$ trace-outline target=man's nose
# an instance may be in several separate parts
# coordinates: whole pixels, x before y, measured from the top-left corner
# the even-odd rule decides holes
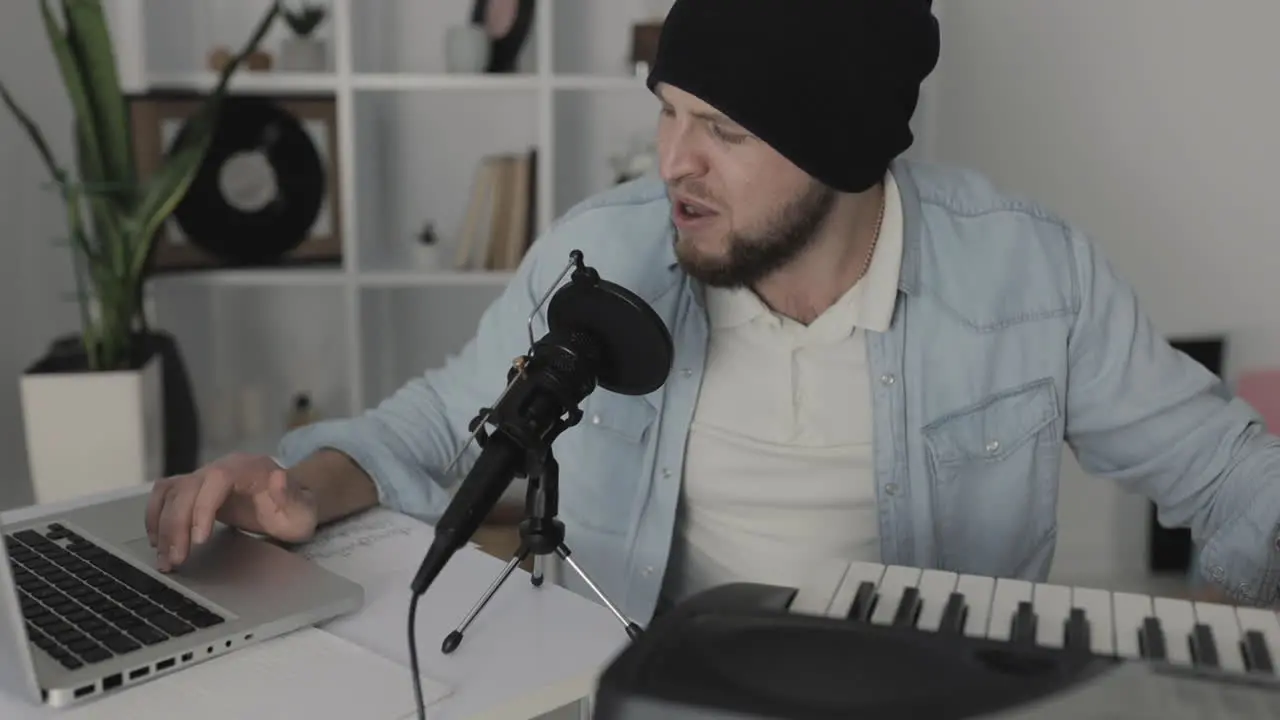
[[[669,183],[691,176],[697,176],[705,172],[705,159],[696,145],[686,132],[674,129],[660,138],[659,149],[659,172],[663,180]]]

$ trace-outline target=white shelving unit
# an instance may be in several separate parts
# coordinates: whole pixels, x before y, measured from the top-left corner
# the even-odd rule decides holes
[[[157,325],[176,334],[191,370],[209,455],[232,449],[270,449],[282,430],[290,396],[309,392],[323,417],[346,416],[369,407],[424,370],[441,364],[470,337],[483,310],[503,289],[511,273],[452,271],[453,243],[482,156],[537,148],[537,228],[539,232],[574,203],[612,184],[611,156],[624,153],[633,137],[651,135],[658,109],[641,81],[627,69],[632,22],[665,14],[670,0],[537,0],[535,18],[515,74],[459,75],[445,73],[445,28],[467,22],[473,0],[326,0],[330,13],[319,33],[330,43],[332,72],[240,71],[232,88],[284,94],[331,93],[336,100],[343,253],[342,267],[216,270],[159,276],[153,284]],[[210,88],[216,77],[205,69],[205,55],[217,45],[238,46],[267,5],[267,0],[117,0],[139,10],[144,48],[133,63],[144,68],[147,88]],[[412,266],[405,249],[427,221],[442,235],[441,270]],[[262,47],[272,53],[288,29],[281,21]]]

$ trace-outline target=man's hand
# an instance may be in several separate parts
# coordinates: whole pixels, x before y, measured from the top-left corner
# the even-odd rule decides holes
[[[205,542],[211,533],[215,519],[228,525],[288,542],[303,542],[313,535],[317,525],[317,508],[313,493],[296,482],[269,456],[234,454],[219,459],[190,474],[162,479],[154,485],[146,513],[146,529],[152,545],[157,549],[157,568],[166,572],[186,560],[191,545]]]

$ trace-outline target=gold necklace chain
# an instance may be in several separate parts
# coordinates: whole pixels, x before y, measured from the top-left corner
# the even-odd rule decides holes
[[[882,196],[877,219],[875,226],[875,231],[863,265],[857,279],[861,280],[868,272],[873,259],[875,250],[879,239],[886,208],[886,200],[885,195],[882,191]]]

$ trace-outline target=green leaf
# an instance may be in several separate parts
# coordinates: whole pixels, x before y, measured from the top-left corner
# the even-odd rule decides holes
[[[47,0],[41,0],[42,15],[49,41],[62,76],[65,89],[74,113],[78,145],[81,149],[79,160],[80,178],[83,182],[91,184],[101,183],[104,179],[101,150],[93,123],[93,114],[85,86],[85,77],[70,44],[49,7]]]
[[[59,166],[43,134],[39,128],[26,112],[22,110],[4,85],[0,82],[0,97],[27,134],[32,142],[55,182],[61,185],[65,183],[66,177],[66,171]]]
[[[87,105],[91,109],[92,129],[96,132],[103,173],[102,181],[109,184],[112,195],[118,194],[127,208],[129,195],[134,191],[135,175],[127,107],[118,76],[117,64],[109,26],[100,0],[64,0],[68,44],[83,75]]]

